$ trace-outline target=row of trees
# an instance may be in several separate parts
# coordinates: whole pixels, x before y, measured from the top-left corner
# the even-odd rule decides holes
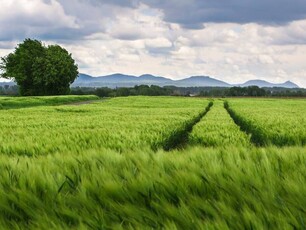
[[[187,88],[170,86],[165,87],[141,85],[131,88],[122,88],[112,89],[105,87],[100,88],[96,88],[82,87],[72,88],[71,93],[79,95],[90,94],[94,94],[101,97],[133,96],[136,95],[159,96],[192,96],[215,97],[306,97],[306,89],[301,89],[297,90],[295,89],[273,88],[260,88],[256,86],[244,87],[221,88],[215,87],[185,87]]]
[[[25,41],[17,46],[14,52],[10,53],[8,56],[1,58],[0,67],[2,71],[1,77],[14,80],[19,87],[20,94],[25,96],[36,95],[55,95],[68,94],[70,91],[70,85],[75,80],[78,75],[78,67],[68,51],[57,45],[44,46],[41,41],[36,40],[26,39]]]
[[[306,89],[295,89],[279,88],[273,87],[275,88],[260,88],[257,86],[251,86],[247,87],[242,87],[220,88],[214,88],[201,90],[199,94],[200,96],[211,97],[306,97]]]
[[[160,96],[193,96],[216,97],[283,97],[306,97],[306,89],[296,89],[274,88],[259,88],[256,86],[242,88],[240,87],[225,88],[209,87],[185,87],[187,88],[169,86],[165,87],[141,85],[130,88],[119,88],[113,89],[105,87],[99,88],[84,87],[80,87],[72,88],[70,93],[74,95],[96,95],[102,97],[134,96],[135,95]],[[0,85],[0,95],[9,95],[13,96],[19,94],[17,85],[9,86],[11,85]]]
[[[270,96],[268,91],[262,88],[260,88],[257,86],[251,86],[247,87],[241,87],[221,88],[216,88],[212,90],[204,90],[200,92],[200,95],[203,96],[237,96],[242,97],[240,96],[257,97]]]
[[[101,97],[110,97],[131,96],[139,95],[154,96],[166,96],[173,95],[173,90],[170,89],[165,87],[161,87],[153,85],[152,86],[144,85],[140,85],[132,88],[123,88],[111,89],[106,87],[98,88],[84,88],[82,87],[72,88],[71,93],[75,95],[93,94],[98,96]]]

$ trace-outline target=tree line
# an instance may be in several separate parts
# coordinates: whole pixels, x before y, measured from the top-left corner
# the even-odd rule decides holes
[[[105,87],[99,88],[95,88],[77,87],[71,89],[71,93],[76,95],[93,94],[102,97],[109,97],[132,96],[140,95],[153,96],[191,96],[214,97],[306,97],[306,89],[297,89],[275,88],[260,88],[256,86],[223,88],[217,87],[181,87],[169,86],[161,87],[153,85],[151,86],[143,85],[127,88],[119,88],[113,89]]]
[[[117,88],[113,89],[105,87],[96,88],[88,87],[75,87],[70,89],[70,94],[75,95],[96,95],[100,97],[111,97],[134,96],[140,95],[149,96],[191,96],[214,97],[306,97],[306,89],[298,89],[276,88],[260,88],[256,86],[244,87],[221,88],[219,87],[183,87],[167,86],[163,87],[152,85],[151,86],[145,85],[140,85],[135,87]],[[9,86],[11,85],[2,85],[0,88],[0,95],[12,96],[16,96],[20,95],[17,85]]]

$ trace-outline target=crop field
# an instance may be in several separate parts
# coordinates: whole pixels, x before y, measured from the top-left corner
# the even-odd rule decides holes
[[[80,106],[70,105],[46,107],[23,108],[12,110],[2,110],[1,115],[0,126],[2,130],[0,136],[0,153],[10,155],[46,155],[58,152],[73,151],[77,153],[81,152],[85,149],[93,149],[98,150],[101,148],[115,149],[119,151],[130,149],[134,149],[163,148],[168,149],[175,145],[175,138],[180,135],[193,120],[200,116],[208,105],[208,101],[198,100],[193,100],[169,98],[162,98],[164,105],[159,107],[159,100],[149,98],[139,98],[135,97],[134,99],[115,98],[111,100],[84,105]]]
[[[100,99],[96,96],[92,96],[90,95],[88,96],[58,96],[32,97],[0,97],[0,109],[14,109],[30,107],[38,106],[42,106],[66,104],[77,102],[95,100]]]
[[[93,96],[69,97],[21,98],[0,98],[1,109],[0,114],[0,229],[268,229],[306,229],[306,151],[305,144],[306,122],[306,100],[254,99],[219,99],[164,97],[132,97],[105,99],[101,100]],[[88,101],[88,103],[74,103],[78,101]]]
[[[275,145],[279,146],[302,145],[306,146],[306,100],[275,100],[271,99],[261,100],[231,100],[228,105],[228,109],[237,123],[248,132],[253,133],[253,141],[260,145]]]
[[[240,129],[234,122],[230,116],[224,108],[224,102],[220,100],[215,100],[214,105],[210,111],[199,123],[195,125],[191,134],[190,139],[191,143],[207,146],[215,147],[222,146],[227,146],[231,145],[236,146],[250,146],[250,139],[248,135],[240,130]]]

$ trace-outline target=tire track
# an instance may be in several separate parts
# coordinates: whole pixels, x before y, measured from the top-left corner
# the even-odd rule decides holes
[[[205,109],[205,110],[200,113],[199,115],[192,119],[186,122],[183,126],[176,130],[170,135],[168,139],[166,139],[163,145],[163,149],[166,151],[170,151],[174,149],[183,149],[188,143],[189,138],[189,134],[191,133],[194,126],[201,121],[201,120],[210,110],[213,105],[213,104],[212,100]]]
[[[230,108],[228,101],[225,101],[224,103],[224,107],[227,111],[235,123],[239,126],[242,131],[246,133],[251,135],[251,142],[256,146],[266,146],[269,144],[267,140],[269,140],[268,139],[262,130],[257,127],[251,123],[241,116],[237,114],[234,110]]]

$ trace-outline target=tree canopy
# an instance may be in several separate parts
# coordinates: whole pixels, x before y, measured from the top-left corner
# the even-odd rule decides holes
[[[1,57],[0,68],[3,72],[0,77],[14,80],[19,85],[20,94],[25,96],[36,95],[55,95],[68,94],[70,89],[69,87],[77,77],[78,73],[78,67],[71,55],[68,51],[58,45],[44,46],[41,41],[29,39],[26,39],[25,41],[17,46],[14,51],[5,57]]]

